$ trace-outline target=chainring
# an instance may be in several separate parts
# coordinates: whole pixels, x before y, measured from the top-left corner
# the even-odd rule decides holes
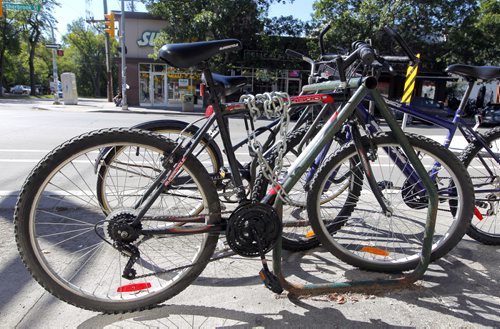
[[[268,252],[273,248],[282,232],[282,223],[277,213],[273,207],[269,205],[261,203],[248,203],[239,206],[230,216],[227,224],[226,233],[226,237],[229,247],[236,253],[241,256],[248,257],[255,257]]]

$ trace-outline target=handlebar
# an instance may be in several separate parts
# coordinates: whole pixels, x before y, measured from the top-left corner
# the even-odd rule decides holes
[[[400,45],[407,56],[379,56],[369,43],[361,41],[357,41],[352,44],[353,51],[349,55],[332,54],[334,53],[325,54],[324,44],[323,39],[325,34],[331,29],[331,25],[327,24],[322,30],[319,35],[319,43],[321,56],[319,61],[315,61],[309,57],[300,53],[290,49],[286,49],[285,53],[290,56],[303,60],[311,65],[311,73],[309,79],[311,84],[316,74],[315,70],[317,65],[324,63],[328,64],[334,62],[337,67],[340,81],[346,82],[346,70],[359,59],[364,66],[371,66],[375,68],[385,68],[394,73],[393,69],[389,63],[405,63],[414,62],[409,64],[417,63],[419,60],[414,54],[400,35],[393,29],[387,26],[384,27],[385,32]]]
[[[320,31],[319,39],[320,53],[323,58],[324,52],[324,45],[323,38],[326,33],[331,29],[331,24],[327,24],[321,32]]]

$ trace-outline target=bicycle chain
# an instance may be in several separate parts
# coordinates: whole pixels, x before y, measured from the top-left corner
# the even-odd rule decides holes
[[[169,221],[173,218],[184,220],[195,219],[202,217],[203,215],[189,216],[166,216],[148,217],[144,217],[142,221]],[[174,268],[153,273],[146,274],[140,275],[135,276],[134,279],[138,279],[152,276],[164,274],[180,270],[198,265],[204,262],[197,262],[187,265],[185,265]],[[210,258],[208,262],[211,262],[225,258],[235,255],[235,254],[228,246],[222,255],[216,257]],[[204,215],[206,218],[207,216],[216,215],[231,214],[233,211],[222,211],[224,212],[215,213]],[[142,240],[141,238],[138,244],[133,246],[139,249],[139,245]]]
[[[264,156],[264,151],[262,145],[257,141],[255,131],[248,132],[249,148],[255,155],[259,164],[262,174],[270,183],[273,190],[277,192],[277,196],[284,202],[288,202],[288,198],[286,193],[279,182],[279,178],[283,165],[283,158],[286,151],[286,141],[289,124],[290,123],[289,110],[291,103],[290,97],[287,93],[281,92],[273,92],[264,94],[250,95],[242,95],[239,101],[245,103],[249,111],[252,120],[255,121],[263,115],[269,118],[280,118],[279,127],[279,137],[274,148],[278,150],[274,168],[272,168],[267,160]],[[256,105],[261,104],[263,109],[262,110]]]

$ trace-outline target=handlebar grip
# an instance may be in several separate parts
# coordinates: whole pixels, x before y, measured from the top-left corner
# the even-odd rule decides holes
[[[388,26],[384,27],[385,32],[389,35],[401,46],[403,50],[411,60],[411,61],[416,62],[417,58],[403,39],[394,29]]]
[[[403,63],[405,64],[409,62],[410,60],[411,59],[407,56],[379,56],[382,58],[386,61],[394,63]]]
[[[290,56],[293,57],[299,58],[300,59],[304,59],[305,56],[306,58],[306,56],[300,53],[290,49],[286,49],[285,53]]]
[[[372,47],[366,43],[361,41],[357,41],[353,43],[353,48],[355,48],[358,54],[359,59],[362,61],[364,65],[369,65],[371,64],[376,60],[376,56],[374,51]]]

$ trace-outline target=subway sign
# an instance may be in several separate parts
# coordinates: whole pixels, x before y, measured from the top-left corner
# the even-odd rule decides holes
[[[160,32],[158,31],[145,31],[141,34],[143,35],[137,41],[137,45],[140,47],[153,47],[154,45],[154,40],[159,36]]]

